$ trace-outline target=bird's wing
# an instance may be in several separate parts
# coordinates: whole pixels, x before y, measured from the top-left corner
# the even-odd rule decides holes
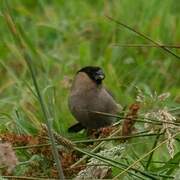
[[[122,109],[122,106],[118,103],[117,102],[115,97],[113,93],[111,92],[113,91],[111,91],[105,87],[104,90],[105,88],[105,90],[111,97],[116,104],[117,110],[119,113]]]

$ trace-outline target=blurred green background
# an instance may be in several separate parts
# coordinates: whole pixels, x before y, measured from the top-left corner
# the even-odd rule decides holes
[[[14,0],[9,3],[15,21],[26,35],[30,45],[29,52],[32,57],[38,83],[45,98],[51,115],[54,119],[54,127],[58,132],[65,133],[68,127],[72,124],[74,120],[69,111],[67,105],[67,100],[70,87],[75,72],[85,65],[94,65],[101,66],[104,70],[106,74],[105,84],[114,94],[118,102],[125,106],[135,101],[137,91],[136,87],[142,89],[144,93],[150,94],[156,92],[160,94],[164,92],[171,92],[171,101],[167,103],[169,107],[176,107],[180,100],[180,61],[171,55],[159,48],[136,47],[120,47],[119,44],[149,44],[149,42],[141,37],[130,31],[107,19],[105,15],[108,15],[134,28],[150,37],[157,42],[164,44],[179,44],[180,40],[180,4],[178,0],[166,0],[162,1],[156,0],[147,1],[143,0],[106,0],[50,0]],[[19,50],[16,45],[3,17],[2,10],[0,13],[0,78],[0,131],[6,131],[31,134],[37,132],[43,119],[42,113],[37,100],[33,93],[34,89],[29,71]],[[173,53],[180,54],[179,49],[172,49]]]

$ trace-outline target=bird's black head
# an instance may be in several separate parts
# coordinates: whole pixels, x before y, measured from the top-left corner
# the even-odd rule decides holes
[[[78,71],[79,72],[84,72],[94,81],[98,84],[101,84],[103,79],[105,78],[105,75],[103,71],[100,67],[92,66],[87,66],[83,68]]]

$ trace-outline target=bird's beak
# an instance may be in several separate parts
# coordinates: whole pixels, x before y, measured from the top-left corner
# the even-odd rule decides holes
[[[98,80],[103,80],[105,77],[105,75],[102,70],[100,70],[96,72],[95,79]]]

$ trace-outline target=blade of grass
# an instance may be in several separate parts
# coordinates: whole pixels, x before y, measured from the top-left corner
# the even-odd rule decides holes
[[[153,40],[146,35],[140,32],[125,24],[111,17],[106,15],[107,18],[112,21],[119,25],[120,25],[133,32],[137,34],[142,37],[151,42],[160,48],[172,55],[178,59],[180,59],[180,56],[171,51],[167,48],[163,46],[161,46],[161,44]]]
[[[180,132],[179,132],[175,134],[170,138],[168,138],[162,142],[157,146],[150,151],[144,154],[143,156],[133,163],[127,168],[122,172],[117,175],[117,176],[113,178],[114,180],[117,179],[119,179],[117,178],[126,172],[134,166],[140,161],[147,157],[149,155],[154,151],[160,147],[168,141],[169,141],[169,139],[173,138],[180,134]]]
[[[75,147],[75,151],[76,150],[89,156],[97,159],[101,161],[109,164],[120,169],[124,169],[124,167],[128,166],[124,164],[113,160],[102,156],[91,152],[89,152],[85,150],[83,150],[77,147]],[[132,170],[135,170],[133,171],[138,172],[145,176],[150,178],[152,179],[156,179],[155,176],[147,174],[146,172],[143,172],[139,170],[133,168]],[[142,179],[142,177],[138,175],[133,173],[130,171],[127,172],[127,173],[137,177],[141,179]]]
[[[157,134],[158,133],[154,133],[150,134],[146,134],[138,135],[134,134],[136,135],[126,136],[119,136],[110,138],[106,138],[92,139],[82,140],[74,141],[72,142],[76,144],[79,143],[87,143],[94,142],[105,141],[118,140],[122,139],[126,139],[129,138],[127,139],[142,137],[151,136],[155,136],[159,135],[157,136],[163,135],[163,133]]]
[[[28,66],[33,82],[38,98],[40,104],[44,117],[46,124],[48,128],[48,134],[51,140],[53,156],[56,163],[57,169],[59,176],[60,179],[64,179],[64,176],[61,164],[56,146],[55,141],[53,134],[51,130],[51,126],[49,114],[44,101],[41,94],[36,78],[34,71],[34,66],[33,68],[32,62],[31,55],[27,53],[27,48],[26,44],[23,39],[23,37],[19,33],[17,29],[16,25],[11,15],[10,14],[9,6],[7,1],[3,1],[4,3],[4,17],[7,24],[11,32],[17,43],[17,45],[23,56]]]
[[[85,160],[87,160],[85,159],[89,156],[86,155],[84,156],[75,163],[72,165],[71,164],[71,168],[73,168],[78,165]],[[106,142],[104,141],[96,145],[96,147],[93,147],[95,148],[91,150],[91,152],[95,152]],[[110,135],[109,137],[112,137],[118,134],[118,132],[119,134],[121,130],[119,129],[117,130]]]
[[[155,124],[157,124],[162,125],[160,124],[164,122],[165,123],[172,124],[178,126],[180,126],[180,123],[172,122],[161,120],[161,121],[154,119],[148,118],[141,116],[137,118],[136,121],[136,122],[140,122],[151,123],[155,122]],[[124,116],[119,116],[115,114],[112,114],[98,111],[84,110],[80,110],[83,111],[87,111],[92,113],[99,114],[104,116],[113,117],[120,119],[124,119]],[[144,121],[144,119],[150,120],[148,121]]]
[[[74,147],[74,149],[87,155],[94,158],[98,159],[115,167],[122,169],[125,169],[123,168],[128,166],[127,165],[116,161],[110,159],[99,155],[94,153],[89,152],[76,147]],[[144,176],[154,180],[158,180],[159,177],[169,178],[173,178],[175,177],[161,174],[156,174],[152,172],[148,172],[139,170],[140,169],[131,168],[131,170],[135,171],[137,174],[137,172]],[[127,173],[132,175],[134,176],[142,179],[142,177],[141,177],[136,174],[131,173],[133,172],[128,171]]]
[[[54,136],[57,142],[62,145],[71,150],[73,149],[82,153],[86,154],[86,156],[89,156],[100,160],[120,169],[128,167],[128,165],[124,164],[106,157],[93,153],[95,152],[90,152],[79,148],[72,142],[69,140],[65,138],[60,135],[59,136],[56,132],[52,132],[54,133]],[[138,169],[133,168],[130,170],[136,171],[134,172],[138,172],[142,175],[143,175],[147,177],[151,177],[151,179],[158,179],[154,177],[156,176],[150,174],[146,172],[144,172]],[[131,173],[133,172],[128,171],[128,173],[137,177],[137,176],[140,177],[136,174]],[[46,132],[47,132],[47,128],[45,127],[42,129]],[[116,132],[117,134],[117,131]]]
[[[142,48],[141,47],[143,48],[145,47],[149,48],[149,47],[153,48],[157,48],[162,47],[171,48],[180,49],[180,45],[168,45],[162,44],[158,46],[158,45],[144,44],[112,44],[112,46],[125,47],[133,47],[131,48],[136,47],[134,48],[138,47]]]
[[[148,161],[147,161],[145,169],[148,170],[150,164],[154,153],[154,151],[152,151],[152,152],[149,156]],[[157,145],[160,135],[159,134],[157,135],[152,148],[153,150]],[[158,133],[161,131],[159,129]]]
[[[123,167],[126,167],[128,166],[124,164],[113,160],[96,154],[93,152],[89,152],[85,150],[79,148],[72,142],[66,138],[63,137],[55,132],[53,132],[55,138],[58,144],[62,145],[68,149],[71,150],[73,149],[80,152],[84,154],[86,154],[87,158],[88,156],[101,160],[103,162],[107,163],[111,165],[120,169],[124,169]],[[47,129],[44,125],[43,130],[46,135]],[[131,172],[128,172],[128,173],[133,175],[137,177],[141,177]],[[139,172],[142,174],[144,174],[139,171],[140,170],[134,170]],[[145,177],[146,176],[146,172],[144,172]],[[69,168],[74,168],[75,166],[71,167]],[[120,166],[124,166],[122,167]],[[135,169],[131,169],[133,170]]]
[[[17,179],[30,180],[47,180],[50,178],[48,177],[34,177],[20,176],[12,176],[8,175],[10,176],[0,176],[3,178],[13,179]],[[56,180],[52,178],[51,178],[51,180]]]

